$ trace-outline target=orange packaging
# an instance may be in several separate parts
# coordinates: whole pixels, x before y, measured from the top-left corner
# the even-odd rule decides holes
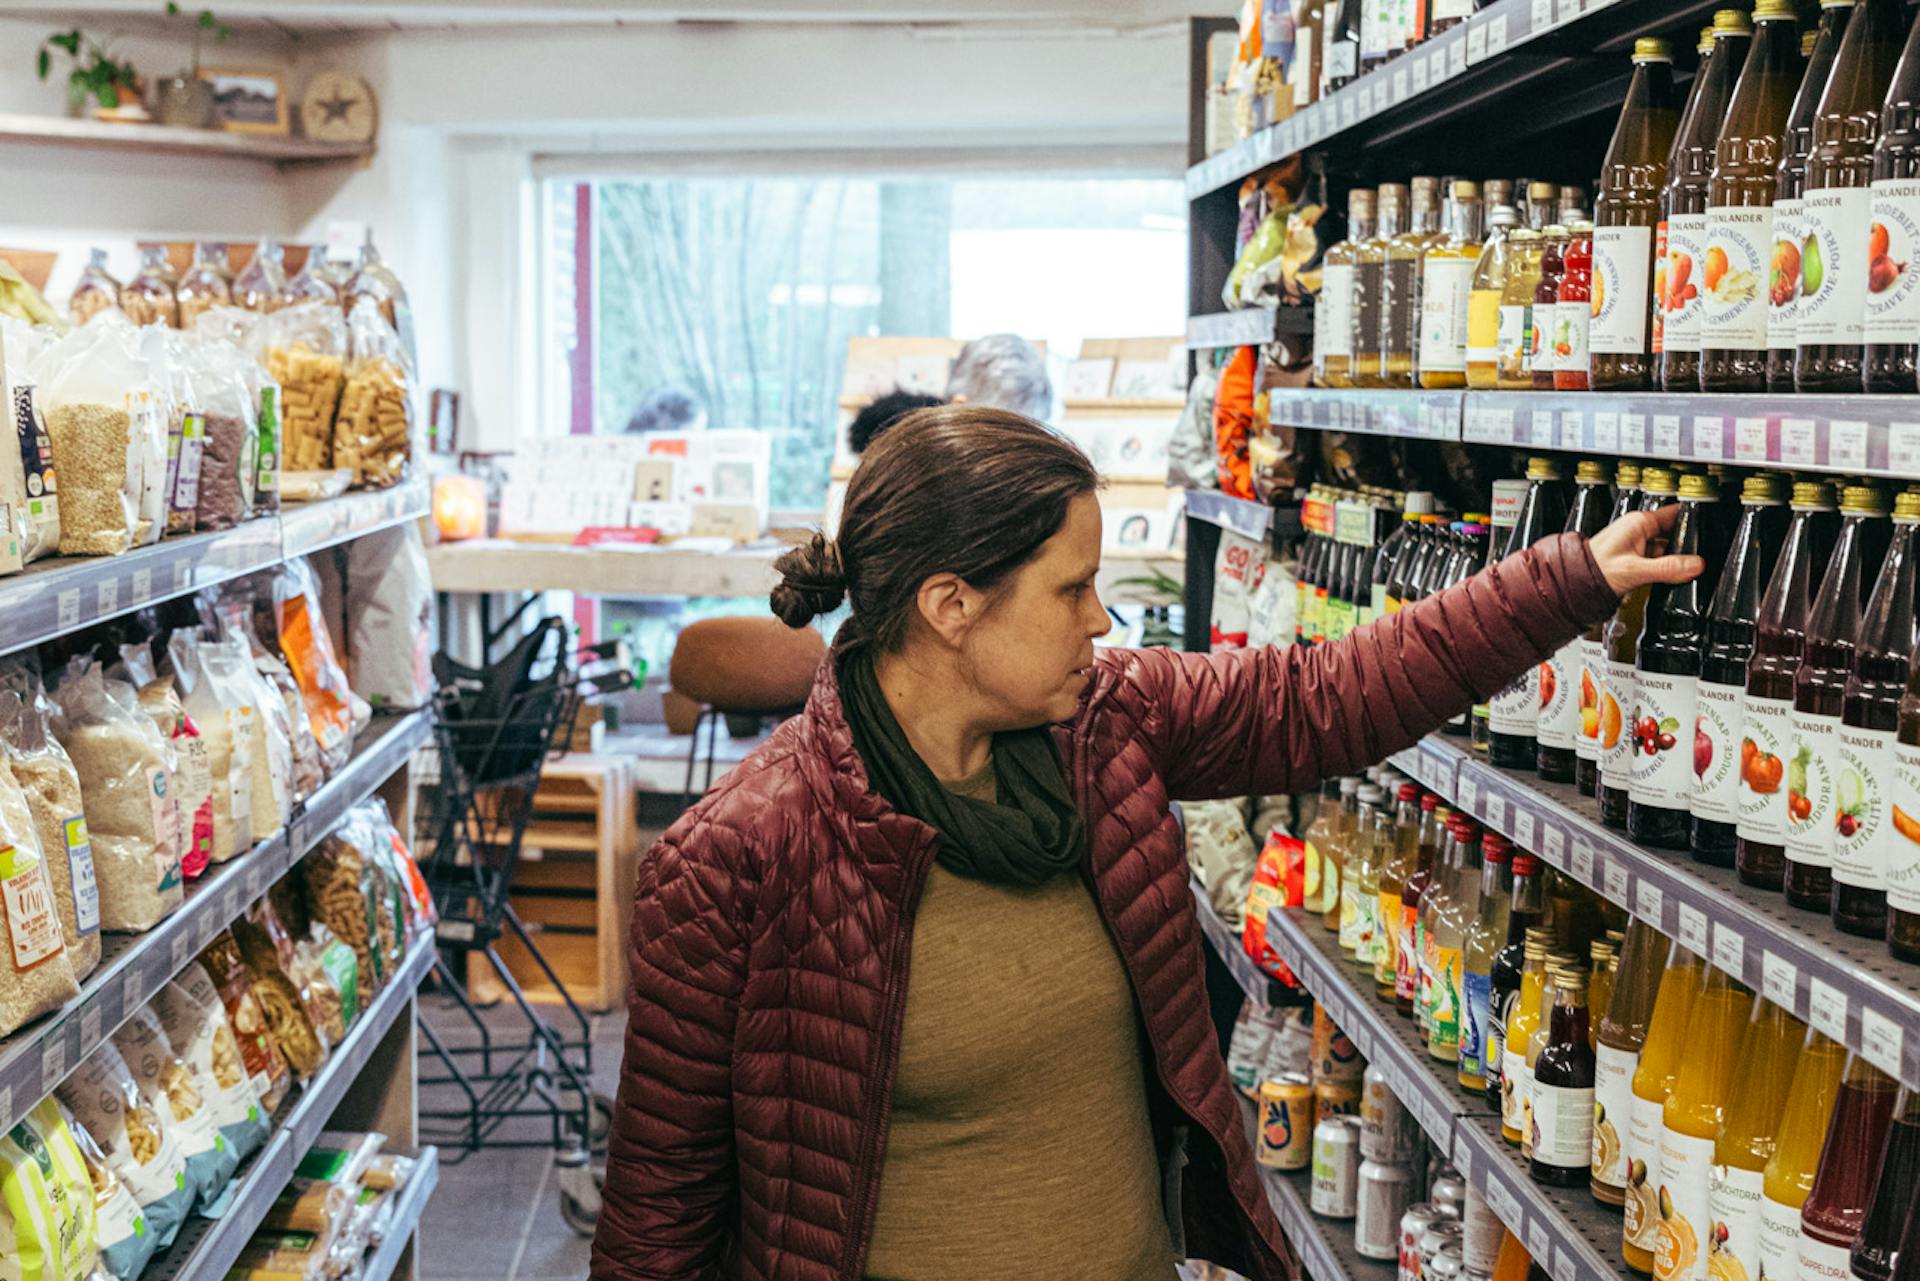
[[[1305,881],[1305,844],[1301,840],[1275,832],[1270,835],[1259,857],[1248,895],[1242,933],[1243,948],[1249,957],[1264,971],[1291,985],[1296,981],[1290,970],[1266,942],[1266,922],[1271,908],[1302,905]]]

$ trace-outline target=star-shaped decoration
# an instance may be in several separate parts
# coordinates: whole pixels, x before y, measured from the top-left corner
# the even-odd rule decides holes
[[[346,97],[336,87],[331,97],[319,100],[315,104],[323,114],[323,124],[346,123],[354,108],[359,105],[357,101]]]

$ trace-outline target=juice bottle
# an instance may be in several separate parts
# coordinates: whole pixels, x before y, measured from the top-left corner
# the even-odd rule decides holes
[[[1355,267],[1359,245],[1374,235],[1374,191],[1356,187],[1348,194],[1348,236],[1327,249],[1323,259],[1322,287],[1318,298],[1315,328],[1315,353],[1318,381],[1326,386],[1342,388],[1351,387],[1352,342],[1355,310]]]
[[[1659,1221],[1655,1254],[1655,1277],[1660,1281],[1705,1281],[1712,1228],[1709,1198],[1717,1140],[1734,1085],[1734,1073],[1741,1040],[1752,1013],[1752,993],[1721,970],[1711,967],[1693,1003],[1685,1044],[1664,1109],[1659,1144]]]
[[[1595,1056],[1589,1040],[1589,1013],[1586,1001],[1586,976],[1577,967],[1560,970],[1562,981],[1555,986],[1546,1045],[1533,1063],[1531,1177],[1549,1186],[1572,1187],[1589,1182],[1593,1141],[1595,1085]]]
[[[1635,919],[1627,929],[1609,1002],[1600,1017],[1596,1041],[1596,1116],[1589,1188],[1595,1201],[1620,1206],[1626,1199],[1628,1176],[1625,1148],[1632,1106],[1632,1081],[1654,1012],[1661,978],[1669,959],[1669,941],[1645,921]]]
[[[1804,653],[1806,625],[1812,599],[1829,565],[1840,522],[1832,486],[1825,482],[1799,482],[1794,485],[1788,531],[1760,607],[1742,712],[1741,777],[1735,864],[1743,883],[1777,891],[1782,886],[1789,815],[1784,779],[1792,738],[1792,703],[1795,678]]]
[[[1504,557],[1530,483],[1523,479],[1502,479],[1493,482],[1490,519],[1491,531],[1487,544],[1485,565],[1492,565]],[[1474,705],[1471,710],[1471,741],[1474,749],[1483,753],[1489,750],[1491,731],[1491,701]]]
[[[1772,576],[1789,523],[1785,477],[1758,472],[1745,479],[1741,496],[1741,513],[1728,556],[1708,608],[1692,745],[1694,770],[1689,846],[1695,861],[1728,868],[1734,864],[1741,778],[1748,761],[1742,727],[1742,712],[1749,661],[1752,656],[1761,596]]]
[[[1325,882],[1323,870],[1337,824],[1341,803],[1341,779],[1330,778],[1322,781],[1316,811],[1303,836],[1304,862],[1303,909],[1311,913],[1323,913],[1326,906],[1322,898]]]
[[[1537,729],[1541,708],[1539,666],[1530,668],[1490,700],[1489,760],[1501,768],[1532,770],[1537,760]],[[1529,459],[1527,474],[1528,488],[1504,554],[1509,556],[1563,531],[1568,522],[1568,500],[1555,459],[1538,455]]]
[[[1411,224],[1387,242],[1382,323],[1385,327],[1382,337],[1385,385],[1398,388],[1415,387],[1414,355],[1422,311],[1420,288],[1426,251],[1441,241],[1439,180],[1428,175],[1411,179]]]
[[[1543,926],[1527,928],[1523,946],[1523,963],[1518,988],[1510,1003],[1502,1051],[1502,1136],[1508,1143],[1519,1146],[1530,1132],[1529,1110],[1531,1082],[1527,1072],[1526,1051],[1538,1022],[1542,996],[1546,982],[1546,960],[1552,934]]]
[[[1526,1122],[1520,1145],[1521,1157],[1531,1165],[1536,1144],[1541,1137],[1541,1120],[1537,1109],[1541,1102],[1540,1083],[1536,1074],[1539,1060],[1546,1049],[1553,1029],[1552,1014],[1562,989],[1576,987],[1584,994],[1588,977],[1571,954],[1557,948],[1549,951],[1546,962],[1546,979],[1542,989],[1539,1013],[1527,1043],[1522,1080],[1523,1106]],[[1579,1154],[1581,1159],[1590,1158],[1591,1130],[1586,1131],[1587,1143]],[[1590,1119],[1591,1099],[1588,1103]]]
[[[1912,1208],[1920,1199],[1920,1090],[1902,1089],[1895,1104],[1877,1179],[1868,1201],[1868,1210],[1850,1254],[1851,1276],[1858,1281],[1890,1281],[1899,1236],[1907,1219],[1920,1220]]]
[[[1504,1230],[1493,1270],[1488,1281],[1529,1281],[1532,1264],[1528,1251],[1510,1228]]]
[[[1774,1149],[1775,1136],[1807,1029],[1787,1011],[1766,1000],[1758,1000],[1743,1035],[1734,1074],[1737,1087],[1729,1093],[1715,1147],[1708,1199],[1711,1228],[1704,1243],[1708,1273],[1722,1281],[1758,1280],[1761,1274],[1759,1252],[1760,1212],[1765,1166]]]
[[[1695,996],[1704,982],[1704,962],[1677,944],[1670,951],[1632,1079],[1624,1157],[1627,1176],[1623,1230],[1623,1257],[1629,1267],[1644,1274],[1653,1272],[1661,1214],[1658,1199],[1659,1144],[1666,1101],[1689,1045],[1690,1022]]]
[[[1426,882],[1421,886],[1412,921],[1415,958],[1414,1003],[1412,1017],[1416,1030],[1424,1042],[1430,1033],[1434,995],[1435,940],[1433,934],[1433,906],[1443,897],[1462,843],[1472,829],[1472,820],[1457,812],[1449,815]]]
[[[1624,716],[1618,701],[1609,693],[1603,621],[1588,628],[1579,641],[1581,660],[1579,693],[1581,725],[1576,744],[1575,782],[1581,794],[1591,796],[1597,791],[1602,754],[1617,745],[1624,728]],[[1637,462],[1621,461],[1615,469],[1613,496],[1606,523],[1620,519],[1638,506],[1641,469]]]
[[[1920,1213],[1909,1213],[1905,1229],[1901,1236],[1890,1274],[1890,1281],[1920,1281]]]
[[[1423,798],[1420,830],[1414,865],[1403,877],[1400,887],[1400,922],[1396,932],[1396,942],[1399,952],[1396,959],[1394,1001],[1396,1011],[1404,1017],[1414,1018],[1420,975],[1420,955],[1417,922],[1423,893],[1432,876],[1445,840],[1450,814],[1433,795]]]
[[[1814,1029],[1808,1033],[1776,1132],[1774,1151],[1765,1166],[1760,1214],[1760,1252],[1764,1277],[1793,1278],[1798,1268],[1801,1210],[1810,1190],[1847,1059],[1846,1050]]]
[[[1360,792],[1362,807],[1361,828],[1353,847],[1355,853],[1342,880],[1352,902],[1343,905],[1341,938],[1343,949],[1356,965],[1371,973],[1377,934],[1378,870],[1391,842],[1391,815],[1386,810],[1383,790],[1379,786],[1365,785]]]
[[[1668,297],[1669,259],[1669,194],[1664,187],[1660,194],[1660,219],[1656,226],[1654,245],[1654,286],[1651,310],[1652,383],[1656,389],[1662,386],[1662,358]],[[1689,131],[1696,112],[1695,105],[1706,83],[1715,51],[1714,28],[1710,24],[1701,30],[1696,50],[1700,58],[1680,112],[1673,149],[1669,152],[1667,182],[1670,187],[1680,141]]]
[[[1920,29],[1910,32],[1882,106],[1879,138],[1874,147],[1869,194],[1868,272],[1865,326],[1866,352],[1865,389],[1870,392],[1912,392],[1916,385],[1916,355],[1920,353],[1920,280],[1912,269],[1920,250]]]
[[[1433,505],[1433,495],[1426,491],[1409,491],[1404,495],[1401,519],[1381,542],[1374,555],[1369,574],[1369,606],[1371,619],[1399,609],[1397,600],[1390,608],[1388,604],[1395,564],[1400,556],[1415,539],[1420,516],[1431,513]]]
[[[1632,77],[1624,106],[1604,159],[1594,221],[1590,385],[1597,391],[1645,390],[1652,387],[1649,324],[1654,268],[1654,233],[1668,172],[1667,163],[1678,120],[1678,100],[1672,79],[1670,46],[1666,40],[1644,38],[1634,41]]]
[[[1429,895],[1423,902],[1423,913],[1432,912],[1426,928],[1431,950],[1430,974],[1431,992],[1427,1035],[1429,1056],[1456,1067],[1459,1061],[1463,1018],[1462,1001],[1464,983],[1462,949],[1481,874],[1480,837],[1477,828],[1458,844],[1441,895]]]
[[[1802,287],[1801,259],[1806,231],[1803,215],[1806,166],[1812,147],[1812,127],[1843,34],[1853,9],[1853,0],[1822,0],[1819,20],[1798,89],[1794,97],[1783,136],[1782,156],[1775,178],[1775,217],[1772,261],[1780,277],[1769,276],[1768,361],[1767,389],[1776,392],[1793,390],[1797,345],[1796,323]]]
[[[1541,233],[1522,226],[1509,234],[1507,268],[1502,295],[1499,320],[1499,363],[1496,387],[1505,390],[1532,390],[1531,367],[1535,294],[1539,281],[1543,245]]]
[[[1792,753],[1787,763],[1788,817],[1784,887],[1788,903],[1823,914],[1830,911],[1833,851],[1839,798],[1838,735],[1845,691],[1863,611],[1889,542],[1885,498],[1877,488],[1848,485],[1841,496],[1842,523],[1833,555],[1808,617],[1804,655],[1795,679]]]
[[[1766,386],[1770,284],[1782,264],[1769,258],[1774,253],[1773,204],[1787,116],[1802,75],[1796,20],[1792,0],[1758,0],[1752,16],[1758,28],[1739,72],[1715,149],[1709,194],[1702,277],[1700,388],[1709,391],[1763,391]]]
[[[1554,388],[1558,390],[1587,390],[1589,386],[1589,340],[1592,316],[1592,249],[1593,223],[1581,217],[1568,224],[1569,242],[1564,255],[1564,268],[1557,296],[1552,330],[1556,357]]]
[[[1565,266],[1565,252],[1570,240],[1566,226],[1554,222],[1544,229],[1539,279],[1534,291],[1530,366],[1532,387],[1536,390],[1554,389],[1559,360],[1554,332],[1558,311],[1558,293]]]
[[[1606,691],[1622,724],[1611,746],[1603,747],[1597,794],[1602,819],[1608,826],[1624,829],[1627,823],[1630,789],[1636,754],[1639,697],[1635,664],[1648,596],[1646,587],[1628,591],[1602,633],[1607,660]],[[1646,467],[1642,469],[1639,510],[1653,512],[1677,496],[1676,474],[1664,467]],[[1609,729],[1603,712],[1603,739]],[[1648,554],[1659,554],[1650,545]]]
[[[1497,385],[1500,346],[1500,311],[1508,262],[1510,233],[1519,224],[1519,212],[1511,204],[1492,205],[1488,214],[1489,233],[1474,265],[1469,296],[1466,377],[1468,387],[1484,390],[1494,389]]]
[[[1381,944],[1376,948],[1374,973],[1376,993],[1379,999],[1390,1004],[1394,1001],[1401,948],[1402,887],[1406,878],[1417,865],[1422,804],[1419,786],[1405,782],[1398,788],[1392,846],[1378,874],[1377,908]]]
[[[1538,857],[1522,850],[1511,852],[1511,891],[1505,940],[1496,953],[1492,964],[1486,1060],[1488,1102],[1506,1115],[1509,1106],[1517,1106],[1513,1088],[1505,1079],[1506,1030],[1519,1000],[1525,960],[1525,940],[1529,929],[1545,929],[1544,883]]]
[[[1597,939],[1590,944],[1590,977],[1587,995],[1590,1047],[1597,1051],[1599,1023],[1606,1013],[1617,972],[1618,959],[1616,946],[1611,940]]]
[[[1556,220],[1570,229],[1575,221],[1591,221],[1585,188],[1563,184],[1559,189]]]
[[[1746,59],[1752,31],[1745,12],[1724,8],[1714,14],[1712,53],[1696,76],[1696,84],[1675,138],[1663,203],[1667,227],[1666,282],[1660,304],[1663,311],[1663,342],[1659,380],[1662,388],[1676,393],[1699,390],[1703,295],[1726,278],[1709,270],[1705,242],[1716,141],[1721,135],[1733,89]]]
[[[1536,771],[1547,782],[1570,783],[1574,781],[1577,746],[1590,713],[1597,729],[1598,712],[1591,684],[1582,684],[1584,632],[1539,665]],[[1576,465],[1576,484],[1563,529],[1590,537],[1606,525],[1612,499],[1604,463],[1584,459]]]
[[[1364,917],[1357,909],[1358,886],[1369,858],[1373,817],[1381,794],[1378,785],[1363,781],[1356,793],[1357,811],[1353,833],[1341,850],[1341,900],[1338,913],[1337,937],[1341,949],[1352,959]]]
[[[1721,558],[1709,525],[1719,496],[1712,476],[1690,473],[1680,477],[1680,514],[1671,531],[1670,552],[1703,557],[1707,569],[1699,576],[1681,584],[1655,584],[1649,594],[1635,661],[1636,696],[1631,727],[1635,744],[1630,782],[1627,832],[1635,842],[1673,850],[1687,847],[1694,758],[1695,694],[1705,641],[1705,613]]]
[[[1474,274],[1482,251],[1482,207],[1477,183],[1462,180],[1452,183],[1451,219],[1447,235],[1427,248],[1422,269],[1420,337],[1417,363],[1420,386],[1427,388],[1456,388],[1466,386],[1471,300]]]
[[[1859,0],[1843,35],[1814,119],[1803,201],[1802,290],[1795,318],[1796,342],[1795,389],[1804,392],[1859,392],[1863,388],[1865,321],[1870,272],[1862,247],[1868,245],[1871,177],[1881,111],[1906,29],[1899,0]]]
[[[1866,608],[1845,690],[1838,744],[1831,915],[1836,925],[1847,932],[1881,940],[1887,934],[1887,869],[1895,836],[1891,819],[1892,777],[1900,701],[1907,679],[1915,620],[1915,580],[1920,571],[1920,548],[1913,539],[1920,521],[1920,492],[1910,489],[1895,496],[1892,538]]]
[[[1489,1051],[1494,1042],[1490,1031],[1493,1005],[1492,972],[1497,952],[1505,944],[1510,914],[1512,848],[1504,836],[1488,831],[1481,842],[1482,874],[1477,904],[1461,948],[1463,959],[1463,1021],[1459,1048],[1457,1081],[1464,1090],[1476,1095],[1484,1095],[1489,1075],[1487,1068]]]
[[[1894,1082],[1858,1055],[1851,1056],[1842,1078],[1814,1177],[1801,1211],[1798,1274],[1805,1281],[1848,1281],[1852,1248],[1866,1219],[1868,1205],[1886,1146],[1893,1110],[1899,1091]]]
[[[1374,388],[1386,386],[1382,344],[1386,291],[1386,258],[1388,242],[1403,231],[1408,197],[1406,185],[1388,183],[1377,188],[1375,204],[1376,217],[1374,235],[1358,243],[1355,254],[1355,275],[1350,366],[1353,386]]]
[[[1888,922],[1886,936],[1889,950],[1898,959],[1920,963],[1920,663],[1910,670],[1899,706],[1890,820],[1892,831],[1887,838],[1887,876]]]
[[[1336,816],[1333,834],[1325,848],[1321,869],[1322,901],[1321,917],[1324,928],[1336,932],[1341,926],[1344,865],[1358,828],[1358,793],[1362,783],[1358,777],[1349,776],[1340,780],[1341,809]]]

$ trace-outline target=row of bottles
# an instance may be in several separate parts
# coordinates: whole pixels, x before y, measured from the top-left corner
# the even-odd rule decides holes
[[[1302,523],[1306,532],[1296,577],[1296,640],[1307,645],[1342,639],[1351,630],[1465,578],[1485,565],[1488,528],[1485,515],[1471,513],[1455,521],[1433,512],[1433,495],[1418,490],[1399,497],[1379,490],[1351,491],[1316,485],[1303,502]],[[1400,497],[1404,505],[1396,511],[1395,498]]]

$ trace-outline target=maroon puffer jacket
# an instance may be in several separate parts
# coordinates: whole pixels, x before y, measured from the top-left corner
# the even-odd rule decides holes
[[[730,1280],[858,1281],[872,1228],[903,1014],[914,912],[935,850],[936,833],[873,794],[851,740],[829,662],[806,708],[671,829],[641,864],[634,912],[630,1019],[591,1273],[594,1281]],[[1568,534],[1332,644],[1184,656],[1161,650],[1104,652],[1079,715],[1057,732],[1089,835],[1089,867],[1098,903],[1123,958],[1151,1045],[1156,1131],[1189,1126],[1182,1199],[1188,1252],[1255,1278],[1299,1278],[1300,1271],[1265,1201],[1210,1018],[1181,838],[1168,801],[1301,791],[1381,759],[1508,682],[1616,603],[1581,539]]]

